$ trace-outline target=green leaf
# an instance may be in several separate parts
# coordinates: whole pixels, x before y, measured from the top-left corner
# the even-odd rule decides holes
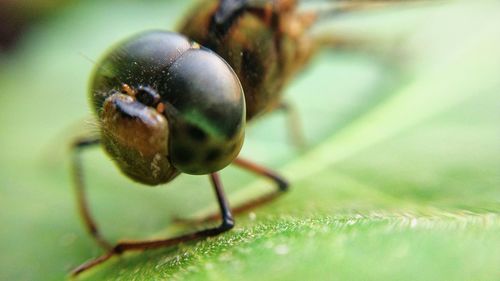
[[[279,199],[250,213],[237,216],[235,229],[219,236],[170,248],[124,255],[83,274],[79,279],[91,280],[497,280],[500,276],[500,109],[500,5],[493,0],[476,3],[463,2],[354,14],[332,21],[326,30],[350,36],[370,36],[376,47],[370,51],[325,51],[289,86],[286,99],[293,103],[300,113],[308,145],[302,152],[289,144],[285,116],[276,113],[251,125],[242,155],[283,173],[292,183],[291,191]],[[110,44],[135,32],[150,28],[172,28],[189,6],[180,2],[150,1],[146,3],[85,1],[69,7],[32,30],[14,53],[0,59],[0,250],[0,280],[59,280],[68,276],[69,270],[89,259],[100,255],[101,251],[84,231],[74,205],[66,146],[82,126],[76,125],[90,114],[86,96],[87,81],[93,66],[87,59],[96,60]],[[216,211],[213,195],[206,177],[183,176],[167,186],[151,189],[131,182],[118,172],[110,160],[98,148],[85,155],[85,169],[92,209],[106,237],[110,239],[169,237],[207,227],[203,224],[189,225],[173,223],[175,217],[195,218]],[[269,190],[270,184],[244,172],[230,167],[221,174],[233,206]]]

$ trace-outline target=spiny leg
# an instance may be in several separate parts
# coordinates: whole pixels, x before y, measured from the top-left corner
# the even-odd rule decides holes
[[[239,214],[263,205],[277,198],[286,192],[289,188],[289,184],[283,177],[279,175],[275,172],[269,169],[249,161],[241,158],[238,158],[231,163],[243,169],[267,178],[273,181],[276,185],[276,189],[271,192],[249,200],[238,206],[232,208],[232,212],[234,215]],[[189,219],[177,219],[176,221],[180,223],[187,223],[192,224],[206,222],[216,220],[221,216],[218,214],[211,214],[201,218]]]
[[[90,261],[80,266],[71,272],[73,276],[77,275],[89,269],[106,261],[112,257],[130,251],[138,251],[173,246],[180,243],[218,235],[229,230],[234,227],[234,222],[231,210],[224,194],[223,188],[218,173],[214,173],[210,175],[211,181],[215,191],[220,211],[220,215],[222,218],[222,223],[217,227],[203,230],[177,237],[159,240],[132,241],[120,242],[105,254],[98,258]]]
[[[91,215],[86,194],[85,185],[82,169],[82,165],[80,157],[82,150],[98,145],[100,141],[98,138],[82,138],[75,141],[72,146],[72,172],[76,195],[78,210],[88,231],[98,244],[100,246],[106,250],[111,249],[111,244],[102,236],[96,223],[92,215]]]

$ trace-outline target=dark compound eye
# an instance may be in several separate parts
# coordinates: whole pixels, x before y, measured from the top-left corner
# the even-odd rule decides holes
[[[175,109],[176,128],[172,130],[171,141],[171,158],[173,165],[183,172],[191,174],[205,174],[220,170],[232,162],[239,152],[243,141],[245,120],[245,104],[243,92],[238,78],[226,62],[210,50],[202,48],[193,48],[184,53],[170,66],[166,82],[159,85],[160,92],[164,93],[164,100],[168,101]],[[186,157],[177,152],[176,148],[181,146],[189,147],[193,156],[192,161],[186,161]]]
[[[96,67],[92,80],[91,93],[94,110],[100,115],[104,100],[110,96],[112,89],[121,89],[124,84],[129,86],[135,89],[151,87],[161,96],[163,95],[156,86],[163,81],[167,73],[169,67],[186,51],[192,48],[192,43],[185,37],[176,33],[161,31],[147,31],[134,36],[118,44],[108,52],[104,58],[100,60]]]
[[[206,156],[205,161],[210,162],[215,161],[221,157],[222,155],[222,151],[220,149],[216,148],[214,149],[209,150],[207,155]]]
[[[132,111],[137,115],[154,110],[166,119],[169,129],[165,132],[169,151],[161,151],[162,155],[168,158],[172,166],[179,171],[191,174],[207,174],[220,170],[232,162],[239,152],[243,142],[246,111],[244,95],[238,78],[230,66],[217,54],[190,41],[182,35],[168,32],[153,31],[140,34],[122,43],[112,50],[97,66],[92,88],[92,100],[97,113],[102,119],[104,102],[117,93],[116,89],[122,89],[122,95],[128,95],[138,103],[129,103],[122,111],[127,112]],[[130,174],[130,169],[150,170],[150,166],[143,165],[151,162],[144,159],[135,163],[122,163],[115,159],[120,159],[119,151],[109,148],[108,151],[126,173]],[[112,124],[112,122],[125,122],[123,118],[109,118],[109,128],[127,128],[122,124]],[[133,138],[121,138],[124,147],[132,147],[128,142],[137,142],[140,136],[136,134]],[[150,141],[145,135],[137,149],[146,150]],[[110,139],[106,143],[114,143],[118,141],[113,139],[116,134],[108,130],[105,137]],[[148,128],[153,123],[148,119],[136,119],[136,122],[145,122],[141,128]],[[135,155],[144,155],[143,151],[134,151]]]
[[[198,127],[194,126],[188,126],[188,129],[187,129],[189,137],[196,141],[200,142],[201,143],[205,142],[207,139],[207,135],[203,130]]]
[[[173,155],[175,158],[178,165],[192,165],[195,159],[195,152],[191,147],[181,146],[177,146],[173,147],[174,152]]]

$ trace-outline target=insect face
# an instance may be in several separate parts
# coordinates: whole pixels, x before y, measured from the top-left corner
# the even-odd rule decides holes
[[[167,32],[154,31],[140,34],[118,45],[98,64],[92,82],[91,100],[100,122],[102,143],[106,151],[110,154],[121,170],[135,180],[152,185],[168,182],[181,172],[192,174],[208,174],[219,170],[230,164],[240,151],[243,142],[245,119],[245,105],[243,92],[237,77],[226,62],[210,50],[202,48],[178,34]]]

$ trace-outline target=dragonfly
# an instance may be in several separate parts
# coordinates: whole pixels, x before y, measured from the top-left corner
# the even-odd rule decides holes
[[[234,228],[234,215],[271,201],[286,192],[289,187],[288,181],[276,172],[238,156],[244,140],[246,124],[273,111],[282,110],[290,113],[290,107],[281,100],[284,89],[307,64],[318,51],[327,47],[333,48],[346,43],[337,38],[311,32],[312,28],[324,18],[378,6],[386,1],[325,1],[335,4],[329,9],[302,9],[301,0],[206,0],[190,11],[177,32],[157,30],[143,32],[123,41],[110,50],[96,65],[91,84],[90,95],[91,105],[100,129],[98,136],[79,137],[72,144],[72,171],[78,208],[86,228],[95,241],[105,250],[104,254],[81,265],[71,272],[77,275],[123,253],[172,246],[180,243],[218,235]],[[113,245],[103,236],[89,208],[80,153],[99,144],[123,173],[136,182],[154,186],[168,183],[183,173],[195,175],[208,175],[218,202],[219,212],[206,219],[220,218],[221,222],[218,226],[179,236],[156,240],[123,241]],[[269,180],[276,186],[268,193],[231,208],[218,172],[231,164]]]

